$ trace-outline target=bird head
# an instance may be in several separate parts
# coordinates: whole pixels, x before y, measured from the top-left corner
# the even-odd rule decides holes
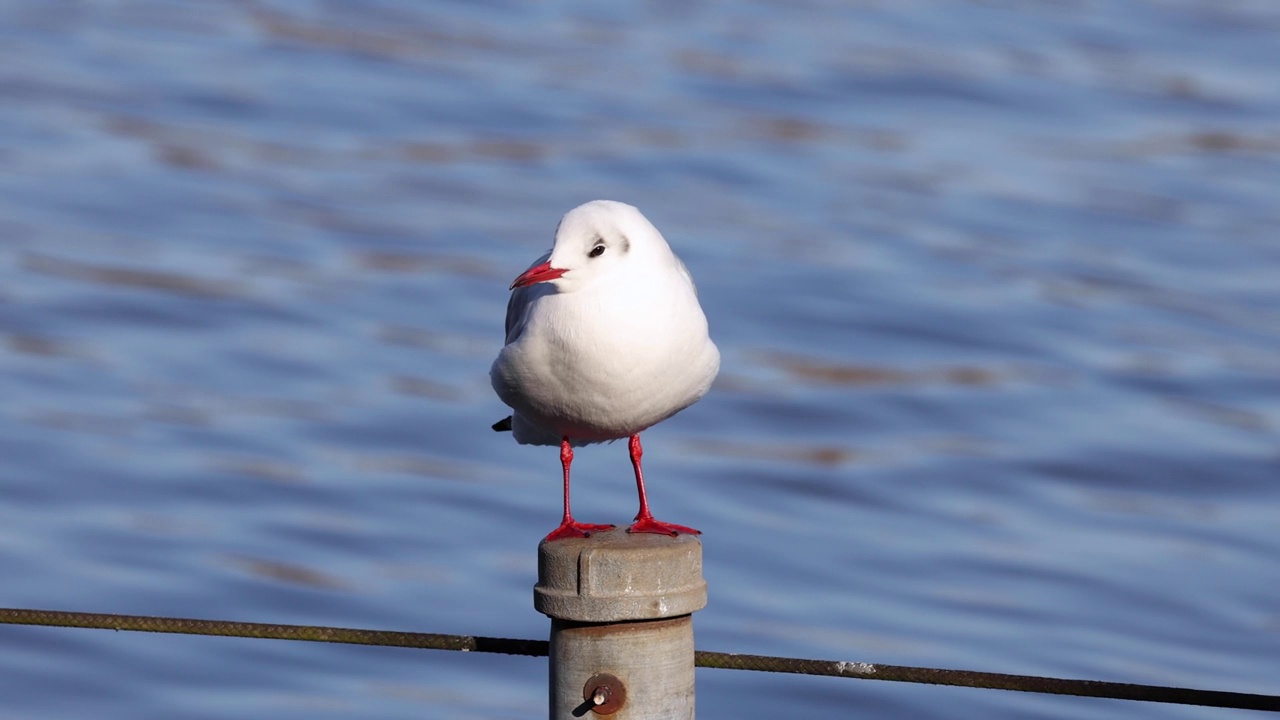
[[[528,269],[513,282],[512,289],[544,282],[552,282],[560,292],[568,292],[601,282],[617,281],[622,273],[635,270],[656,258],[671,256],[670,249],[656,228],[633,206],[614,201],[596,200],[582,205],[568,212],[562,219],[557,229],[554,247],[546,260]]]

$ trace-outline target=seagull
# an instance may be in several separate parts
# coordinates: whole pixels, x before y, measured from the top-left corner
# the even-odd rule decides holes
[[[569,211],[559,222],[553,247],[513,281],[507,309],[505,345],[490,368],[491,383],[498,397],[514,412],[493,426],[494,431],[510,430],[518,444],[559,445],[564,487],[563,520],[543,541],[589,536],[615,526],[576,522],[570,511],[570,471],[574,447],[626,438],[637,485],[639,511],[628,533],[701,534],[696,529],[655,519],[650,511],[642,471],[640,433],[695,403],[707,392],[719,370],[719,353],[710,336],[691,275],[656,228],[633,206],[616,201],[594,200]]]

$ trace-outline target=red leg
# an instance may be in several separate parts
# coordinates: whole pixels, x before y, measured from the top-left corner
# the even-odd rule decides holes
[[[564,491],[564,512],[561,524],[543,539],[549,541],[565,538],[582,538],[589,537],[593,532],[613,529],[613,525],[590,524],[576,522],[572,517],[570,507],[570,468],[573,457],[573,452],[570,446],[568,436],[562,439],[560,455],[563,469]]]
[[[638,434],[630,436],[629,442],[629,451],[636,477],[640,507],[634,522],[627,530],[632,533],[645,533],[666,534],[674,536],[680,533],[693,534],[702,534],[698,530],[685,526],[659,521],[654,518],[649,508],[642,472],[641,463],[643,452]]]

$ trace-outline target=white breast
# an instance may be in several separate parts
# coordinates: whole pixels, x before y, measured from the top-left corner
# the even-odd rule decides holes
[[[705,394],[719,369],[719,352],[708,336],[707,323],[687,274],[682,266],[660,274],[637,274],[621,281],[566,294],[532,292],[521,319],[522,331],[501,352],[491,368],[491,381],[500,398],[516,411],[512,426],[515,438],[520,443],[558,444],[562,435],[581,442],[611,440],[637,433],[689,406]]]

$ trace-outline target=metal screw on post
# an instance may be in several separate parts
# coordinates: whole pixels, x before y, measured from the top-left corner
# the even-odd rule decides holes
[[[631,534],[621,529],[593,534],[591,538],[544,541],[539,547],[539,581],[534,590],[535,609],[550,617],[550,720],[574,720],[586,716],[622,720],[662,720],[694,718],[694,653],[692,613],[706,606],[706,584],[702,576],[701,543],[694,535]]]

